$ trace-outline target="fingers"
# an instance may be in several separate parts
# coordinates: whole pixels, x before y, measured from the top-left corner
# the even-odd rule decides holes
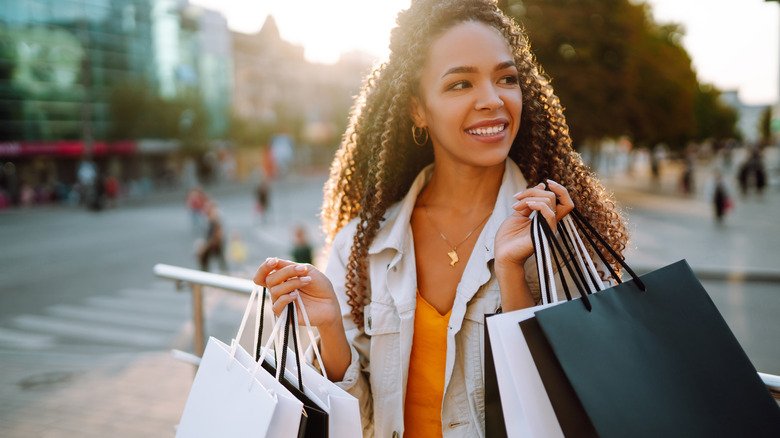
[[[519,201],[511,207],[521,214],[526,216],[530,215],[531,211],[538,210],[544,215],[546,210],[539,207],[531,207],[531,203],[542,203],[546,205],[556,218],[556,222],[573,210],[574,204],[566,188],[562,185],[552,180],[547,180],[549,190],[545,190],[545,184],[541,183],[536,186],[519,193],[514,196]]]
[[[541,183],[536,186],[514,195],[518,202],[511,207],[525,216],[530,215],[531,211],[540,209],[531,207],[531,203],[535,203],[546,204],[551,211],[555,212],[556,206],[556,193],[546,190],[544,184]]]
[[[304,265],[300,265],[290,261],[277,259],[278,258],[268,258],[258,269],[253,279],[254,283],[264,287],[271,287],[267,284],[268,276],[285,268],[297,266],[306,266]],[[290,272],[289,270],[284,272]]]
[[[276,299],[272,298],[272,309],[275,315],[279,316],[286,306],[290,303],[296,300],[299,294],[298,290],[295,290],[287,294],[281,296]]]
[[[556,213],[546,202],[536,202],[532,201],[528,203],[529,208],[533,210],[539,211],[548,223],[554,230],[557,225]]]
[[[556,196],[559,203],[556,210],[556,215],[558,219],[562,218],[574,209],[574,204],[566,188],[562,185],[554,181],[548,179],[547,181],[550,189]]]
[[[309,285],[312,281],[311,275],[307,275],[311,272],[312,266],[301,264],[275,258],[268,258],[258,269],[253,279],[256,284],[267,288],[270,294],[273,310],[276,315],[279,315],[286,305],[295,300],[299,294],[298,289]]]

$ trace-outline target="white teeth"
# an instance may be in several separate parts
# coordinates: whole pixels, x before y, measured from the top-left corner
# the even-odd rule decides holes
[[[481,128],[471,129],[467,131],[469,133],[473,135],[486,136],[493,135],[497,134],[501,132],[506,128],[504,124],[494,126],[485,128]]]

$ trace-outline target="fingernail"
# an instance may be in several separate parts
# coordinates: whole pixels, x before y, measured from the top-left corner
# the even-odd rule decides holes
[[[277,258],[273,257],[274,258],[270,258],[267,263],[269,267],[270,266],[275,266],[277,264],[278,260]]]
[[[307,267],[303,265],[297,265],[295,268],[296,271],[300,273],[304,273],[307,271]]]
[[[299,296],[299,292],[296,290],[292,292],[288,295],[292,298],[295,299]]]
[[[537,206],[538,204],[538,202],[534,201],[528,201],[527,204],[529,206]]]
[[[309,276],[305,276],[303,277],[299,277],[299,279],[302,283],[307,284],[311,282],[312,278]]]
[[[548,184],[551,184],[556,186],[560,186],[561,185],[556,182],[550,179],[547,180]]]
[[[521,202],[516,202],[516,203],[512,205],[512,209],[518,209],[521,204]]]

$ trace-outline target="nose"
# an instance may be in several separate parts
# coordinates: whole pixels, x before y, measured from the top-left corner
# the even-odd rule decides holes
[[[495,110],[501,108],[504,104],[498,91],[492,84],[482,86],[476,104],[476,109],[481,110],[485,109],[490,110]]]

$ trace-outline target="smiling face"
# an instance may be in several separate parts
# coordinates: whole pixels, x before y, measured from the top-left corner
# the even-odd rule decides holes
[[[416,126],[427,127],[434,149],[437,164],[445,161],[482,167],[502,165],[508,154],[519,128],[522,108],[522,95],[519,84],[518,73],[509,45],[500,33],[488,25],[470,21],[458,24],[447,30],[432,43],[428,52],[427,63],[421,75],[419,96],[412,99],[411,115]]]

